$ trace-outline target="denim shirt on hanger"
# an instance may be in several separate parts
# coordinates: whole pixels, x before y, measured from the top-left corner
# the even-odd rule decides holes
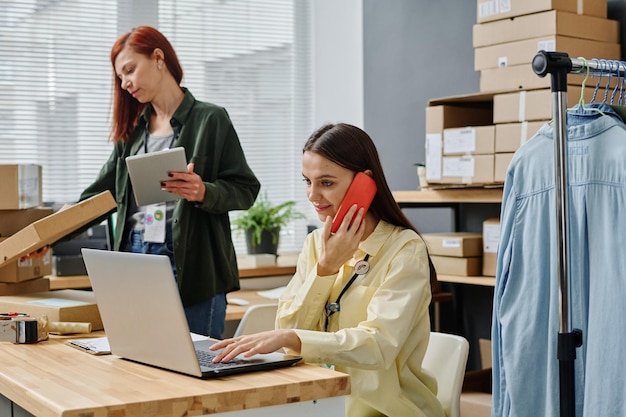
[[[623,382],[626,359],[626,334],[621,323],[626,315],[626,257],[623,253],[626,243],[626,128],[618,114],[606,104],[587,106],[596,106],[605,114],[580,108],[567,113],[568,183],[570,250],[568,258],[570,288],[571,326],[583,331],[583,346],[577,349],[575,365],[576,417],[626,416],[626,386]],[[559,285],[557,277],[556,218],[554,187],[554,156],[553,125],[546,124],[517,151],[508,169],[504,187],[501,214],[501,233],[497,256],[497,266],[492,329],[493,376],[493,417],[559,417],[559,367],[556,348],[560,322]]]

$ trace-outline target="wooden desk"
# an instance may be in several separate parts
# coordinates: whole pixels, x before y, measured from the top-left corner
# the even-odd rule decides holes
[[[67,289],[78,289],[91,288],[91,284],[87,275],[69,276],[57,276],[51,275],[46,276],[50,281],[50,290]],[[295,266],[279,266],[244,269],[239,269],[240,278],[256,278],[286,275],[294,275],[296,267]]]
[[[227,300],[230,298],[238,298],[243,299],[249,302],[247,306],[243,306],[227,303],[226,320],[240,320],[251,305],[277,303],[278,300],[269,299],[258,295],[258,290],[241,290],[227,294]]]
[[[293,367],[270,371],[257,372],[215,379],[203,380],[124,360],[114,355],[94,356],[65,345],[61,337],[30,345],[0,342],[0,415],[11,415],[9,400],[37,417],[112,417],[116,416],[135,417],[165,417],[187,415],[206,415],[241,410],[228,416],[286,416],[290,415],[309,416],[344,416],[344,397],[350,390],[348,375],[311,365],[300,364]]]

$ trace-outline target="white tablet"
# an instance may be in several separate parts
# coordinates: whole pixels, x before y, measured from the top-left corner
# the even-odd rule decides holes
[[[145,154],[141,154],[127,157],[126,162],[136,201],[138,206],[142,206],[169,201],[178,200],[181,196],[161,190],[161,182],[169,180],[168,173],[172,171],[179,172],[187,172],[187,164],[185,152],[183,147],[174,148]]]

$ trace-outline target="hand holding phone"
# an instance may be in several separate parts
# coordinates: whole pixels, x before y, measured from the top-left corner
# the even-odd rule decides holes
[[[351,183],[341,204],[333,220],[331,231],[333,234],[338,230],[346,214],[353,205],[357,204],[358,209],[364,208],[364,217],[377,191],[377,187],[375,181],[369,176],[362,172],[358,172]]]

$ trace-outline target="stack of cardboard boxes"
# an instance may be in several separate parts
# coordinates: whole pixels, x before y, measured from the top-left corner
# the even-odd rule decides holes
[[[493,101],[494,107],[493,122],[496,126],[495,173],[494,181],[503,182],[505,172],[516,150],[537,131],[544,122],[552,118],[552,103],[550,87],[550,77],[538,77],[531,68],[532,60],[539,50],[565,52],[571,57],[597,58],[609,60],[620,60],[621,48],[619,42],[619,22],[607,18],[607,0],[514,0],[507,2],[492,0],[478,0],[477,23],[473,28],[473,43],[475,54],[475,70],[480,72],[480,92],[502,92],[494,95]],[[581,98],[584,76],[568,76],[568,107],[574,106]],[[594,87],[585,87],[583,98],[588,103],[593,95]],[[595,84],[598,79],[588,79],[587,85]]]
[[[480,276],[482,272],[482,235],[479,233],[455,232],[457,233],[439,233],[421,234],[427,245],[434,266],[438,274],[446,275],[469,276]]]
[[[42,207],[42,171],[41,166],[32,164],[17,164],[13,165],[0,165],[0,210],[0,243],[19,231],[24,227],[51,214],[53,209]],[[43,276],[51,274],[52,269],[51,254],[50,250],[45,249],[36,253],[28,254],[6,262],[0,261],[0,295],[13,295],[32,292],[45,291],[49,290],[49,280]]]
[[[516,150],[535,133],[544,123],[552,118],[552,97],[550,89],[550,77],[540,77],[534,73],[531,63],[538,50],[566,52],[572,58],[583,57],[589,59],[619,60],[622,56],[619,41],[619,22],[607,18],[607,0],[477,0],[477,24],[473,26],[474,67],[480,74],[480,92],[476,94],[431,100],[426,110],[426,178],[429,184],[436,187],[503,184],[506,170]],[[597,83],[601,81],[596,101],[603,101],[606,92],[612,93],[618,80],[614,79],[607,86],[608,78],[576,76],[572,75],[568,77],[568,107],[572,107],[582,99],[586,102],[591,102]],[[485,120],[485,111],[491,111],[490,120]],[[456,114],[465,111],[462,119]]]
[[[52,209],[42,208],[42,171],[40,165],[0,165],[0,249],[0,313],[18,312],[37,317],[45,315],[51,322],[89,322],[95,331],[103,328],[93,293],[89,291],[69,290],[50,291],[49,279],[44,276],[52,273],[52,264],[50,246],[75,231],[115,209],[117,205],[110,192],[103,193],[54,213]]]

